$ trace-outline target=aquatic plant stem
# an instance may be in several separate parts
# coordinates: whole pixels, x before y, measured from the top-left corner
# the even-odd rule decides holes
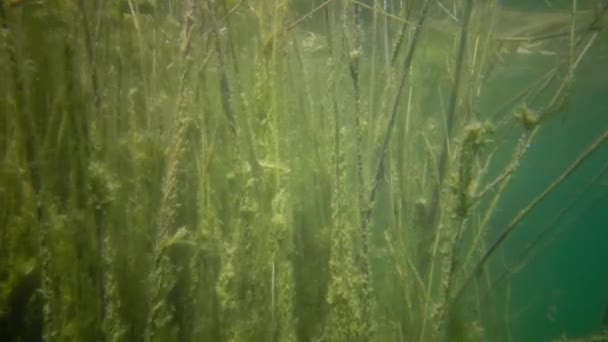
[[[388,68],[390,64],[390,49],[391,49],[390,45],[389,34],[388,21],[388,17],[384,15],[383,22],[383,36],[384,40],[385,62],[385,68]],[[383,9],[387,14],[388,12],[388,5],[387,0],[383,0]]]
[[[162,193],[157,225],[156,235],[154,239],[154,286],[150,301],[147,324],[144,337],[146,341],[154,341],[174,334],[175,324],[175,313],[178,309],[174,308],[169,298],[169,294],[177,284],[177,268],[167,254],[165,249],[174,235],[179,233],[174,224],[176,208],[180,205],[177,200],[178,194],[179,172],[182,166],[184,147],[188,141],[186,133],[190,127],[190,121],[185,118],[185,104],[187,89],[187,84],[190,75],[191,65],[189,59],[194,21],[194,13],[196,8],[193,0],[188,0],[184,15],[184,24],[181,36],[181,46],[180,57],[182,62],[177,95],[177,100],[174,111],[174,129],[162,186]],[[160,317],[171,317],[160,324],[156,323]]]
[[[276,261],[272,260],[271,265],[271,326],[275,328],[275,310],[276,312],[275,303],[275,262]]]
[[[365,215],[367,205],[366,201],[363,171],[363,158],[362,151],[363,129],[361,109],[361,98],[360,73],[359,66],[362,46],[361,45],[361,16],[359,4],[353,4],[352,28],[348,25],[350,21],[346,18],[344,30],[345,34],[351,41],[349,45],[349,66],[350,74],[353,84],[354,97],[355,101],[354,106],[354,120],[356,132],[355,143],[357,188],[359,205],[360,231],[362,247],[361,264],[360,266],[364,277],[369,281],[368,248],[369,240],[368,221]],[[344,11],[348,11],[350,6],[346,6]],[[348,31],[352,31],[352,37],[348,35]]]
[[[150,98],[150,86],[148,77],[148,73],[145,67],[145,50],[146,52],[141,26],[138,14],[136,10],[137,6],[133,2],[133,0],[127,0],[129,8],[136,34],[140,60],[139,61],[140,76],[142,80],[142,87],[144,90],[146,104],[145,108],[146,122],[150,122],[149,113],[149,109],[148,102]]]
[[[454,124],[456,113],[456,108],[458,103],[465,53],[467,46],[468,34],[470,23],[471,14],[473,10],[473,5],[472,0],[466,0],[463,26],[461,30],[459,48],[457,56],[455,68],[454,83],[448,107],[447,118],[447,133],[444,139],[442,150],[438,165],[439,173],[438,184],[434,191],[430,212],[431,217],[438,217],[438,212],[440,204],[440,196],[447,168],[447,163],[450,157],[449,152],[449,145],[454,129]]]
[[[324,8],[331,3],[335,1],[336,0],[328,0],[323,3],[319,5],[302,17],[296,20],[291,24],[286,27],[287,32],[288,31],[292,29],[302,22],[308,19],[313,15],[320,10]]]
[[[572,0],[571,21],[569,36],[569,49],[568,54],[569,62],[568,79],[572,79],[574,75],[575,63],[575,57],[574,53],[575,43],[576,13],[577,9],[577,0]]]
[[[417,24],[404,64],[402,75],[394,102],[389,121],[384,138],[375,174],[373,179],[369,197],[369,207],[366,212],[366,219],[369,220],[373,208],[377,190],[384,169],[384,165],[386,156],[398,110],[406,79],[411,71],[411,66],[416,48],[421,36],[424,27],[424,23],[428,13],[430,0],[425,0],[423,7],[421,16]]]
[[[93,45],[94,39],[92,36],[90,26],[90,21],[88,17],[88,13],[85,7],[85,0],[79,0],[79,6],[81,11],[82,19],[82,26],[84,30],[84,36],[85,48],[87,59],[88,64],[90,71],[90,77],[91,85],[93,93],[94,101],[95,114],[96,118],[99,114],[100,106],[101,97],[100,99],[99,91],[97,71]]]
[[[347,0],[362,7],[363,8],[377,12],[383,15],[387,18],[393,19],[394,20],[398,22],[409,24],[413,24],[412,22],[408,21],[408,20],[393,14],[387,12],[383,10],[380,10],[369,5],[363,2],[356,0]]]

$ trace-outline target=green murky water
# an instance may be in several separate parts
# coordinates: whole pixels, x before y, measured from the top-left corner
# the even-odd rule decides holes
[[[348,0],[93,0],[2,0],[0,10],[0,337],[10,341],[608,341],[608,145],[608,50],[606,1]]]

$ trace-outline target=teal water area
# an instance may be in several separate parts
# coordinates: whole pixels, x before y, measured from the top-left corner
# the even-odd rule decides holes
[[[490,336],[507,341],[551,341],[564,337],[587,336],[607,328],[608,290],[608,158],[608,147],[605,143],[579,167],[523,220],[491,262],[492,278],[502,280],[496,285],[499,290],[494,299],[498,314],[492,319]],[[563,111],[548,121],[530,146],[509,190],[505,194],[494,226],[496,237],[504,228],[505,224],[562,173],[608,127],[608,74],[605,70],[608,63],[608,36],[604,33],[580,65],[570,99]],[[525,67],[536,68],[535,61]],[[542,65],[542,58],[538,57],[538,68]],[[526,134],[521,128],[515,135]]]

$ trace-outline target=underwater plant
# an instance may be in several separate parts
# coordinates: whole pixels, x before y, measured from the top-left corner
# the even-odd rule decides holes
[[[579,205],[608,171],[606,163],[596,166],[608,139],[608,122],[572,108],[589,86],[602,90],[607,81],[595,69],[607,52],[605,24],[608,7],[576,0],[550,11],[514,10],[495,0],[119,0],[0,1],[0,335],[10,341],[455,341],[517,340],[518,277],[565,227],[559,223],[582,216]],[[556,171],[530,186],[530,168],[558,145],[573,148]],[[600,341],[606,334],[563,330],[550,336],[592,335],[570,341]],[[553,220],[536,219],[548,201],[555,207]],[[575,139],[571,122],[584,122],[589,133]],[[574,187],[578,192],[560,203],[554,200]],[[574,182],[581,174],[593,180],[588,184]]]

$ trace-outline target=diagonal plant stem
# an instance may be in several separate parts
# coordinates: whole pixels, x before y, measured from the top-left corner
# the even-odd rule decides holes
[[[384,10],[381,10],[373,7],[360,1],[356,0],[350,0],[351,2],[369,10],[371,10],[378,13],[383,15],[386,17],[405,24],[414,24],[408,20],[393,14],[389,13]]]
[[[88,65],[90,69],[90,79],[93,93],[95,109],[95,117],[99,116],[100,104],[101,98],[99,94],[99,90],[96,64],[93,45],[95,39],[92,35],[88,15],[87,9],[85,7],[85,1],[81,0],[79,4],[83,20],[82,25],[84,32],[85,49]]]
[[[389,145],[393,127],[395,122],[403,89],[407,78],[409,74],[411,65],[415,51],[424,27],[424,22],[427,16],[430,2],[429,0],[425,0],[423,7],[421,16],[417,24],[415,32],[407,55],[404,64],[403,74],[398,87],[397,93],[392,110],[391,115],[385,135],[375,175],[373,180],[368,203],[369,203],[365,217],[368,221],[371,215],[375,199],[380,178],[384,170],[384,164]]]
[[[605,163],[600,172],[583,188],[571,199],[569,204],[566,206],[546,224],[539,234],[534,238],[516,258],[522,260],[515,263],[514,266],[508,266],[506,270],[498,277],[493,281],[489,291],[494,290],[500,286],[506,284],[511,277],[517,273],[527,265],[535,254],[541,249],[546,246],[548,242],[554,239],[558,234],[562,232],[564,227],[563,220],[566,216],[588,193],[594,186],[599,179],[608,175],[608,163]],[[590,202],[595,203],[602,203],[608,194],[604,194],[595,198]],[[586,207],[583,213],[593,205]],[[568,225],[575,222],[570,221]],[[559,229],[560,225],[563,229]]]
[[[328,0],[323,3],[319,5],[302,17],[296,20],[285,28],[287,29],[285,30],[289,31],[298,25],[302,22],[308,19],[314,15],[315,13],[324,8],[331,3],[335,1],[336,0]]]
[[[404,41],[405,34],[407,31],[408,24],[410,24],[410,16],[412,12],[412,11],[408,9],[403,9],[406,13],[406,19],[402,24],[398,34],[397,37],[396,41],[392,49],[392,53],[390,61],[390,65],[393,66],[400,51],[403,44],[403,39]],[[407,3],[410,4],[410,2]]]
[[[451,96],[447,114],[447,131],[444,140],[443,147],[439,161],[439,173],[438,184],[435,189],[433,201],[431,203],[431,217],[436,217],[439,206],[439,198],[446,172],[446,165],[449,158],[449,143],[453,133],[454,127],[454,122],[456,114],[456,109],[459,97],[460,87],[465,53],[467,46],[467,41],[471,15],[472,11],[472,0],[467,0],[465,10],[465,16],[460,36],[460,43],[456,63],[454,81],[454,85]]]
[[[511,37],[507,36],[499,37],[498,40],[504,42],[522,42],[530,44],[543,41],[571,36],[574,34],[578,34],[587,35],[591,33],[596,32],[602,29],[602,25],[601,21],[603,16],[608,12],[608,6],[604,5],[599,9],[593,19],[589,24],[584,27],[573,30],[571,26],[568,30],[564,30],[552,33],[534,36],[524,37],[526,36],[518,37]]]
[[[608,130],[605,130],[569,167],[542,192],[535,197],[527,206],[520,210],[496,240],[485,253],[478,263],[474,266],[472,271],[466,279],[461,287],[452,299],[451,303],[456,303],[464,291],[479,274],[489,259],[511,234],[516,230],[523,219],[543,200],[551,193],[579,167],[595,152],[602,146],[602,144],[608,141]]]

